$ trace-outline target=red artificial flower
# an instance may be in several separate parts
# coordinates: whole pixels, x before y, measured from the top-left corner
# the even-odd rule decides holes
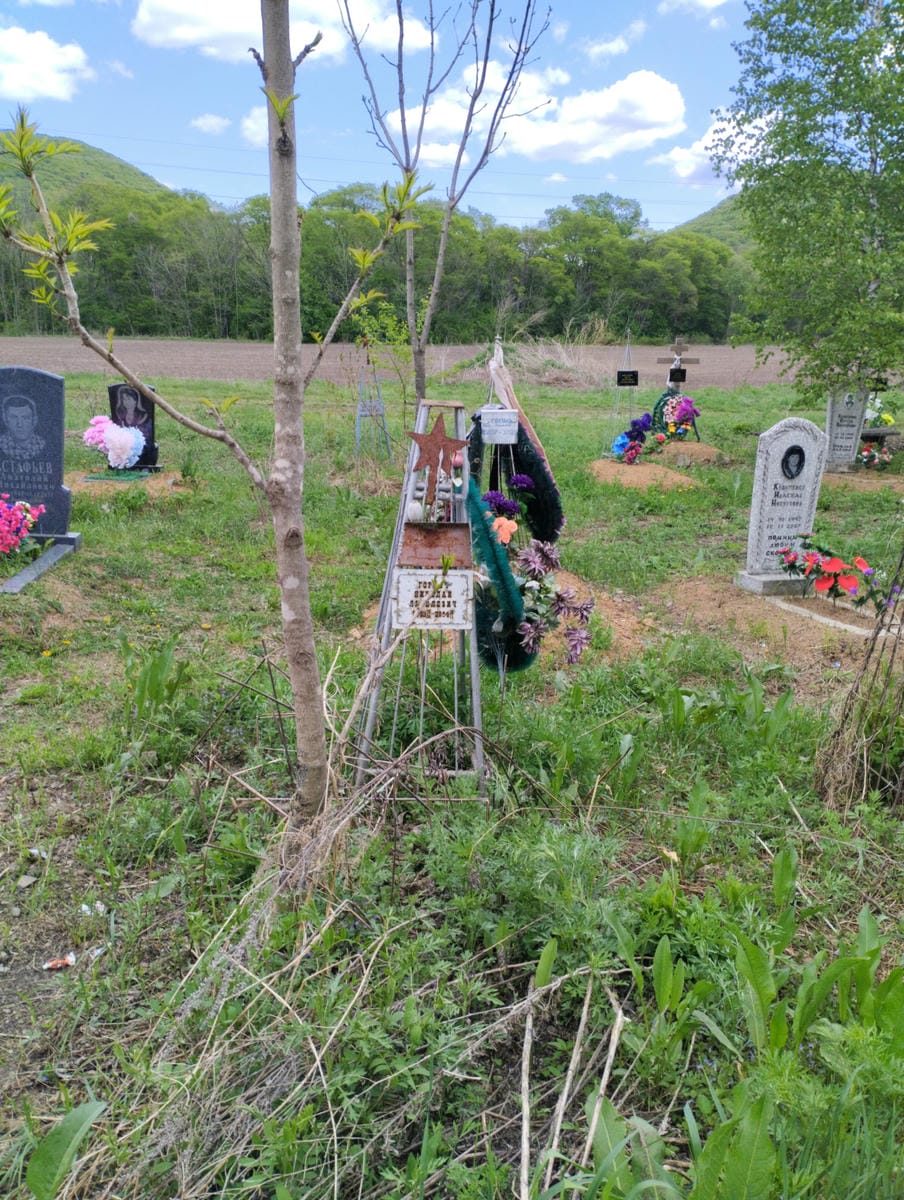
[[[864,572],[871,570],[871,569],[868,563],[864,558],[858,556],[854,558],[854,565],[859,571]]]
[[[812,570],[820,564],[820,555],[815,552],[808,552],[804,557],[805,566],[804,575],[809,576]]]
[[[835,555],[822,561],[820,565],[823,572],[829,574],[836,574],[850,569],[850,564],[845,563]]]

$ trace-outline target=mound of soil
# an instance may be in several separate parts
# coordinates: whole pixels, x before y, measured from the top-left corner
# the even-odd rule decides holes
[[[116,494],[128,488],[140,488],[150,496],[155,497],[169,495],[189,487],[178,472],[167,472],[162,471],[149,474],[145,479],[118,479],[112,476],[105,478],[93,478],[89,472],[68,472],[64,477],[64,484],[74,493],[90,495],[105,495]]]
[[[695,442],[668,443],[656,456],[646,455],[638,462],[629,464],[613,459],[600,459],[591,463],[590,471],[600,483],[617,483],[630,488],[645,489],[656,485],[665,489],[694,486],[694,480],[682,473],[683,469],[695,464],[706,465],[729,465],[729,458],[714,446]]]

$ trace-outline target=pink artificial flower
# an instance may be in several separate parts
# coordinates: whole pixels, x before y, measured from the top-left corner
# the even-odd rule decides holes
[[[83,435],[83,441],[86,446],[98,449],[106,453],[105,434],[106,428],[112,424],[111,418],[103,415],[96,415],[91,420],[88,428]]]

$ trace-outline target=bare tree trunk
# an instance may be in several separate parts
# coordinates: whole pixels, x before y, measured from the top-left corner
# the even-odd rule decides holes
[[[309,566],[306,554],[302,503],[305,460],[303,421],[304,384],[301,368],[302,339],[299,284],[300,232],[297,202],[295,126],[293,104],[277,107],[272,101],[268,104],[271,213],[270,249],[274,324],[274,452],[266,489],[272,515],[287,665],[294,699],[298,773],[290,823],[296,826],[310,820],[325,804],[328,774],[323,698],[310,605]],[[279,104],[293,95],[296,64],[290,50],[288,0],[261,0],[263,39],[263,69],[266,88]]]
[[[517,94],[520,78],[540,37],[548,26],[549,12],[535,30],[537,0],[519,0],[520,17],[511,19],[504,53],[510,57],[500,76],[490,69],[501,15],[499,0],[471,0],[455,9],[450,38],[438,34],[449,13],[435,11],[431,2],[425,21],[430,39],[428,52],[419,56],[424,65],[418,104],[408,107],[406,72],[412,67],[405,55],[405,14],[401,1],[397,0],[398,41],[395,59],[385,56],[385,61],[396,69],[399,131],[389,121],[390,106],[380,101],[363,42],[368,29],[357,27],[350,0],[339,0],[340,15],[363,73],[367,89],[365,104],[379,146],[389,151],[406,177],[415,177],[419,165],[428,110],[461,61],[468,62],[468,103],[447,190],[443,223],[434,274],[420,322],[415,287],[415,231],[409,230],[406,236],[406,313],[415,379],[415,396],[420,401],[426,396],[426,353],[442,280],[452,217],[476,175],[484,168],[503,138],[502,123]],[[494,80],[489,95],[484,95],[490,75]]]

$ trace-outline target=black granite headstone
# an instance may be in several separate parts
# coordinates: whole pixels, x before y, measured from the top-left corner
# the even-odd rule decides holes
[[[71,492],[63,485],[64,439],[64,380],[61,376],[26,367],[1,367],[0,372],[0,494],[8,494],[11,502],[24,501],[33,506],[43,504],[46,510],[34,527],[33,535],[45,537],[67,534],[71,508]]]
[[[108,385],[108,392],[111,418],[115,424],[125,427],[138,428],[145,437],[145,444],[141,455],[135,464],[135,470],[156,468],[159,454],[159,450],[155,440],[155,404],[147,399],[134,387],[126,383]]]

